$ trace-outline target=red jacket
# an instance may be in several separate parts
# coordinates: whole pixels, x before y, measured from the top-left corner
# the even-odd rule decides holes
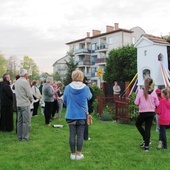
[[[158,118],[158,123],[161,125],[170,125],[170,100],[168,100],[164,98],[165,99],[160,100],[160,103],[157,110],[157,114],[159,115]]]

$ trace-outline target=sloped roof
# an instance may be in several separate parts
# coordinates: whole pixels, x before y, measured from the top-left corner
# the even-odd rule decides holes
[[[118,32],[124,32],[133,33],[133,31],[127,29],[123,29],[119,28],[119,29],[104,33],[99,34],[94,36],[88,37],[87,37],[73,41],[66,43],[66,45],[68,45],[83,41],[85,41],[87,39],[92,39],[103,36]]]
[[[164,39],[162,37],[154,36],[150,34],[144,34],[143,36],[150,40],[151,41],[155,43],[165,44],[170,45],[170,43],[168,42]]]

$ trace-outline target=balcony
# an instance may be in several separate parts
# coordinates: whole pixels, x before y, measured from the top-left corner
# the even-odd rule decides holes
[[[77,49],[76,51],[75,49],[75,54],[86,54],[91,53],[91,50],[87,49]]]
[[[97,58],[95,64],[106,64],[106,58]]]
[[[80,61],[76,62],[78,63],[78,66],[86,65],[90,65],[91,61],[90,63],[90,60],[82,60],[84,61]]]
[[[103,44],[98,44],[97,47],[97,51],[107,51],[108,47],[106,43],[101,43]]]

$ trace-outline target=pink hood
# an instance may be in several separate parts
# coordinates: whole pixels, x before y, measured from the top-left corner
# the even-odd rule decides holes
[[[159,116],[158,117],[158,121],[160,125],[170,125],[170,101],[166,99],[162,99],[160,102],[160,106],[159,104],[157,111]]]

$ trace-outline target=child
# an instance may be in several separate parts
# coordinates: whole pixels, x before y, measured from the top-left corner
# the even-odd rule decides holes
[[[156,93],[158,97],[159,102],[162,98],[161,95],[161,90],[159,88],[155,90]],[[159,132],[160,128],[158,121],[158,114],[157,114],[156,115],[156,132]],[[157,113],[157,109],[157,107],[155,111]]]
[[[161,95],[163,99],[159,101],[161,102],[160,103],[157,110],[158,118],[158,122],[160,126],[159,137],[159,143],[158,148],[161,149],[167,149],[167,143],[166,132],[166,128],[169,124],[170,126],[170,89],[168,88],[166,88],[161,91]]]

